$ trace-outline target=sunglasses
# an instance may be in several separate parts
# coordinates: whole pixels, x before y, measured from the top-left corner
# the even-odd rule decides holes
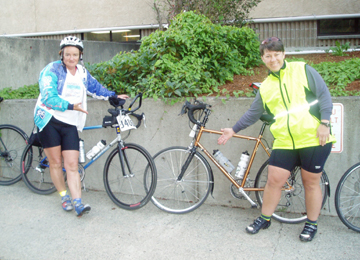
[[[262,42],[261,44],[269,44],[271,42],[281,41],[279,38],[275,37],[271,37],[263,41]]]

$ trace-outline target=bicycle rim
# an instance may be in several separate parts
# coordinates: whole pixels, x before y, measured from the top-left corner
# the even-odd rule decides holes
[[[125,148],[121,151],[128,161],[124,164],[125,173],[123,174],[120,162],[118,149],[113,150],[107,159],[104,169],[104,183],[107,194],[115,204],[124,209],[129,210],[133,210],[138,209],[147,204],[154,192],[156,187],[156,169],[153,161],[149,153],[141,146],[134,144],[126,144]]]
[[[25,183],[30,190],[38,194],[45,195],[50,194],[56,191],[56,188],[51,179],[48,162],[45,160],[43,160],[45,155],[42,148],[28,145],[25,149],[23,154],[21,158],[22,172],[22,176]]]
[[[10,125],[0,125],[0,185],[10,185],[20,181],[22,176],[20,167],[21,161],[21,156],[23,151],[27,144],[27,136],[20,128]]]
[[[355,231],[360,232],[360,163],[353,165],[349,170],[347,170],[338,183],[335,195],[335,205],[337,213],[341,221],[349,228]]]
[[[288,179],[288,183],[292,186],[292,190],[284,190],[282,191],[280,200],[278,204],[272,217],[277,220],[283,223],[294,224],[304,222],[307,218],[306,208],[305,201],[305,192],[302,181],[301,175],[301,171],[300,167],[297,167]],[[263,164],[257,175],[255,182],[255,188],[264,188],[267,181],[268,169],[268,161]],[[327,195],[327,186],[328,184],[325,171],[322,175],[320,182],[320,185],[322,193],[322,207],[326,201]],[[262,199],[263,195],[263,191],[256,191],[256,197],[261,207],[263,201]],[[288,189],[289,186],[286,184],[283,188]]]
[[[157,188],[151,200],[155,206],[164,211],[177,214],[187,213],[196,209],[205,201],[208,196],[213,184],[211,169],[208,163],[202,155],[198,153],[195,154],[186,171],[182,179],[178,182],[177,178],[181,171],[181,169],[189,155],[188,149],[184,147],[170,147],[157,153],[154,157],[154,161],[157,168]]]

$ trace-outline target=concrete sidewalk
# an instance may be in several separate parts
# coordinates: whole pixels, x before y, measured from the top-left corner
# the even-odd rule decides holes
[[[12,186],[0,186],[0,260],[21,259],[161,259],[315,259],[359,259],[360,245],[359,234],[346,228],[337,217],[319,216],[319,232],[311,243],[301,242],[298,237],[304,224],[288,225],[274,221],[269,229],[260,231],[257,235],[248,235],[244,229],[261,213],[258,209],[243,209],[204,205],[192,213],[181,215],[168,214],[157,209],[151,202],[143,208],[135,211],[122,210],[112,203],[105,192],[88,191],[83,193],[83,201],[90,204],[92,208],[90,213],[80,218],[76,217],[74,212],[64,212],[61,208],[59,195],[55,194],[45,196],[32,193],[22,181]],[[206,202],[211,203],[210,196]]]

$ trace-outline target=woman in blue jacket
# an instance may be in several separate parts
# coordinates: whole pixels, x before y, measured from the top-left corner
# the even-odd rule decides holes
[[[51,178],[62,199],[62,206],[64,210],[69,211],[75,209],[77,216],[81,216],[90,211],[91,207],[82,203],[81,196],[81,185],[80,176],[78,172],[79,142],[78,131],[82,131],[85,124],[87,112],[87,107],[86,96],[90,95],[97,98],[106,100],[115,93],[106,89],[93,77],[90,74],[83,65],[77,63],[82,60],[83,44],[77,37],[69,36],[63,39],[60,44],[60,52],[61,60],[50,63],[40,72],[39,83],[40,92],[34,112],[34,121],[39,130],[39,138],[49,161]],[[67,174],[67,182],[73,201],[71,199],[66,188],[62,170],[62,158]],[[119,95],[116,97],[126,99],[128,95]]]

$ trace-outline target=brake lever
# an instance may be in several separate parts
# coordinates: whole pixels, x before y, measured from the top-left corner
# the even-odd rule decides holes
[[[146,120],[145,115],[146,114],[142,113],[142,118],[144,123],[144,127],[147,128],[146,125]]]
[[[190,104],[188,101],[186,101],[181,110],[180,114],[178,115],[181,115],[186,114],[188,109],[187,105]]]

